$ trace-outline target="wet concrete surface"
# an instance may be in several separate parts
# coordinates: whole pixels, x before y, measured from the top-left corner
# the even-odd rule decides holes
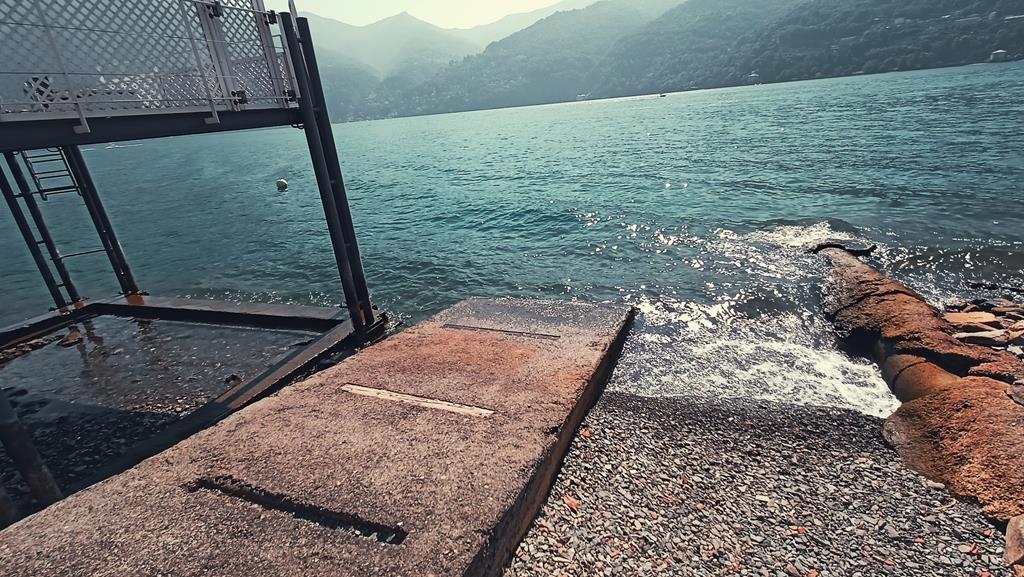
[[[506,300],[469,301],[365,350],[339,364],[254,405],[127,472],[80,493],[0,533],[0,575],[90,575],[94,574],[259,576],[320,575],[494,575],[499,573],[545,496],[576,427],[594,401],[629,326],[630,311],[579,304]]]
[[[0,386],[33,436],[38,450],[62,487],[73,487],[135,444],[145,440],[240,381],[259,374],[279,358],[312,339],[312,334],[162,321],[143,321],[113,317],[99,317],[42,341],[40,347],[26,347],[17,356],[0,365]],[[30,513],[38,508],[4,453],[0,450],[0,481],[23,510]]]

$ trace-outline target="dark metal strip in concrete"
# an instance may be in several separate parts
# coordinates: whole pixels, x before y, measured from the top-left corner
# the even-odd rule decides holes
[[[332,529],[346,530],[361,537],[374,538],[382,544],[397,545],[402,543],[409,534],[398,527],[392,527],[348,515],[342,512],[324,510],[295,500],[291,498],[248,485],[230,477],[218,478],[204,478],[189,484],[184,487],[188,491],[204,490],[223,494],[260,507],[269,510],[282,512],[298,519]]]

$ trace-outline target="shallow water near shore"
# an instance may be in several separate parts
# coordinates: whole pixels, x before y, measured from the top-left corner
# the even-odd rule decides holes
[[[802,249],[828,237],[880,244],[874,263],[937,302],[984,293],[970,283],[994,283],[1010,289],[1024,287],[1024,184],[1024,63],[1013,63],[708,91],[681,94],[336,125],[335,129],[372,293],[380,307],[412,324],[468,296],[517,296],[631,304],[642,314],[610,387],[644,395],[734,396],[843,407],[883,416],[896,406],[872,364],[840,353],[819,305],[824,264]],[[140,284],[152,294],[325,305],[342,301],[303,134],[288,128],[146,142],[131,148],[94,147],[85,153]],[[46,311],[46,294],[7,214],[0,214],[5,301],[0,322],[8,323]],[[43,205],[64,252],[93,249],[97,243],[79,202],[65,196]],[[108,296],[117,289],[100,255],[75,259],[71,266],[86,295]],[[292,186],[279,194],[273,181],[283,176]]]

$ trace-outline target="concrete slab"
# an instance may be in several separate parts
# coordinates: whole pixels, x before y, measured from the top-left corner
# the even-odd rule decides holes
[[[355,355],[341,364],[254,405],[127,472],[80,493],[0,533],[0,575],[69,576],[95,575],[236,576],[453,576],[498,574],[544,499],[578,423],[591,406],[616,359],[632,319],[632,311],[573,303],[474,299]]]

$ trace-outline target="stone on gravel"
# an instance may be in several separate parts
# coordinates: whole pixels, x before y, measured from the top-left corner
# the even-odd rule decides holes
[[[955,334],[955,330],[922,296],[847,253],[831,249],[822,251],[834,267],[826,292],[825,312],[832,318],[840,337],[852,350],[875,357],[903,404],[886,424],[886,435],[914,469],[948,485],[955,494],[977,498],[982,503],[984,512],[1002,521],[1024,513],[1024,425],[1024,407],[1017,402],[1016,390],[1010,384],[1024,378],[1024,363],[1014,354],[991,347],[1009,345],[1007,331]],[[1010,314],[1021,306],[999,301],[976,305],[995,314]],[[924,359],[924,363],[906,364],[913,357]],[[898,358],[890,368],[888,360]]]
[[[60,336],[53,335],[35,339],[22,344],[4,349],[0,349],[0,367],[10,362],[35,350],[40,349],[54,342],[60,340]]]
[[[63,347],[71,347],[81,343],[83,338],[79,330],[75,327],[71,327],[66,335],[60,340],[58,344]]]

